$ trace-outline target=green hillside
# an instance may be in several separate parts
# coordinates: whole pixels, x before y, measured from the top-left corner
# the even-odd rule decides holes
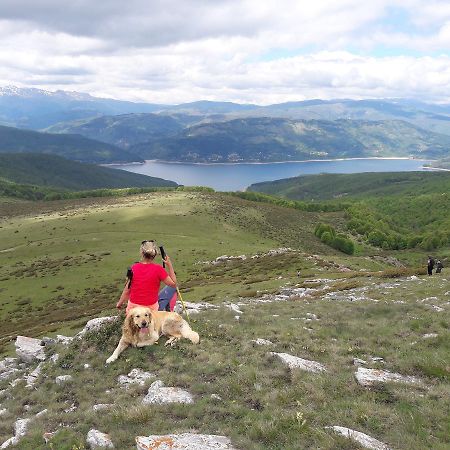
[[[444,173],[420,171],[416,172],[400,172],[340,174],[328,174],[308,175],[252,184],[247,190],[279,196],[290,199],[303,201],[357,198],[392,195],[417,195],[450,192],[450,174]]]
[[[27,432],[16,447],[22,450],[85,449],[87,433],[92,427],[110,435],[116,449],[136,450],[135,436],[193,432],[228,436],[234,448],[250,450],[356,449],[360,446],[328,428],[341,425],[366,434],[394,449],[447,449],[450,444],[448,413],[450,406],[448,271],[450,247],[442,248],[437,255],[444,261],[444,273],[424,276],[427,253],[419,248],[396,251],[379,249],[359,242],[356,255],[346,255],[322,243],[313,233],[317,223],[330,223],[340,232],[345,232],[345,212],[306,211],[214,193],[173,191],[142,194],[132,197],[12,203],[0,217],[0,353],[13,357],[15,336],[72,336],[79,332],[90,318],[117,315],[115,306],[123,286],[126,268],[137,259],[142,239],[157,239],[172,258],[184,301],[203,305],[203,312],[190,314],[191,327],[201,335],[197,347],[182,339],[174,348],[165,348],[165,336],[155,346],[127,349],[113,365],[104,365],[120,338],[123,313],[114,321],[66,346],[47,340],[47,354],[60,356],[44,362],[32,388],[27,387],[25,378],[37,363],[0,378],[1,406],[0,443],[14,435],[14,421],[19,417],[32,418]],[[195,401],[191,404],[143,405],[142,400],[154,380],[190,391]],[[367,388],[358,384],[355,374],[362,368],[387,371],[415,378],[414,382],[378,382]],[[321,373],[289,368],[272,352],[283,353],[323,365]],[[143,384],[120,388],[117,378],[135,369],[151,372],[154,376]],[[63,385],[55,383],[56,376],[71,375],[72,380]],[[253,341],[259,338],[271,341],[262,346]],[[93,409],[96,404],[108,405],[101,412]],[[156,441],[162,446],[172,442],[169,438]]]
[[[342,207],[346,212],[348,230],[361,237],[369,244],[384,248],[399,249],[418,247],[428,250],[449,246],[450,242],[450,172],[406,172],[402,173],[331,174],[299,177],[251,185],[249,190],[297,200],[314,200],[333,199],[338,206],[345,198],[346,205]]]
[[[79,135],[42,133],[34,131],[2,126],[0,126],[0,153],[42,153],[58,155],[76,161],[101,163],[124,162],[142,161],[142,159],[119,148],[113,145],[93,140]]]
[[[321,120],[295,120],[267,118],[251,118],[201,124],[184,130],[176,136],[133,146],[129,150],[145,159],[153,159],[194,162],[281,161],[351,157],[365,157],[410,156],[434,159],[447,156],[450,150],[450,136],[430,132],[403,121],[380,121],[376,122],[344,120],[329,121]]]
[[[165,186],[178,186],[175,182],[162,179],[94,165],[72,161],[53,155],[26,153],[13,154],[9,153],[5,154],[0,154],[0,178],[18,183],[73,190],[109,188]]]
[[[183,129],[183,125],[173,117],[153,114],[125,114],[127,115],[109,116],[103,116],[98,118],[76,122],[57,124],[45,130],[52,133],[64,133],[79,134],[88,138],[112,144],[125,149],[135,144],[174,135],[179,131]]]

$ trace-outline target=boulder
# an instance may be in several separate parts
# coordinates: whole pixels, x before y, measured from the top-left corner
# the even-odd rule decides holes
[[[327,371],[326,367],[320,363],[314,361],[308,360],[301,358],[285,353],[270,352],[271,355],[276,356],[281,359],[281,361],[285,364],[291,369],[297,369],[304,370],[309,372],[318,373]]]
[[[129,372],[127,376],[121,374],[118,378],[118,382],[121,387],[127,388],[133,384],[137,384],[143,387],[149,379],[156,378],[156,375],[152,373],[144,371],[138,368],[136,368]]]
[[[77,338],[81,338],[87,333],[92,331],[96,331],[100,329],[106,324],[114,321],[118,319],[118,316],[104,316],[106,317],[95,318],[91,320],[88,321],[85,326],[76,336]]]
[[[144,398],[142,402],[144,404],[158,404],[177,403],[192,404],[194,401],[192,396],[189,392],[184,390],[180,388],[172,387],[165,387],[162,381],[158,380],[153,382],[149,389],[147,394]]]
[[[339,426],[325,427],[331,429],[337,433],[352,440],[356,442],[362,446],[368,449],[375,450],[390,450],[387,445],[368,435],[351,429]]]
[[[91,449],[104,448],[115,448],[108,434],[103,433],[95,429],[92,429],[88,432],[86,441],[88,445],[89,445]]]
[[[16,352],[17,356],[23,361],[27,363],[32,363],[36,361],[44,361],[46,358],[44,348],[41,344],[41,340],[33,338],[22,336],[18,336],[15,342]]]
[[[419,383],[422,381],[417,378],[412,376],[406,376],[384,370],[374,369],[369,369],[361,367],[358,367],[358,369],[355,373],[355,377],[359,384],[365,387],[371,387],[374,383],[387,382],[399,382],[411,384]]]
[[[140,436],[136,438],[137,450],[151,450],[155,449],[164,450],[174,449],[181,450],[235,450],[228,438],[224,436],[195,434],[189,433],[185,433],[177,435],[173,434],[169,435],[153,435],[146,437]]]

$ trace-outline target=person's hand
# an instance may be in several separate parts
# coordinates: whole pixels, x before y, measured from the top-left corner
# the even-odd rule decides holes
[[[116,305],[116,308],[120,310],[121,310],[122,304],[124,304],[119,301]]]
[[[172,265],[172,264],[169,256],[167,254],[164,260],[163,260],[165,264],[167,264],[170,268]]]

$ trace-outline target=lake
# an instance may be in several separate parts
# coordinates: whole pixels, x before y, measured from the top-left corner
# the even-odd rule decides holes
[[[329,173],[395,172],[424,170],[422,165],[430,161],[406,159],[353,159],[351,160],[314,161],[254,164],[250,163],[228,164],[194,164],[147,161],[143,164],[133,164],[115,165],[111,167],[128,171],[171,180],[186,186],[194,186],[198,185],[211,187],[218,191],[232,191],[243,190],[251,184],[259,182],[310,174]]]

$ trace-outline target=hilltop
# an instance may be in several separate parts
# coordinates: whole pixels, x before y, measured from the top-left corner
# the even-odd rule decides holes
[[[448,445],[449,374],[446,359],[449,349],[448,268],[449,246],[438,251],[446,266],[442,275],[423,276],[427,253],[419,248],[396,251],[380,249],[358,241],[356,255],[346,255],[331,248],[313,235],[317,224],[325,221],[345,233],[345,211],[305,210],[214,193],[175,191],[144,194],[122,198],[98,198],[9,204],[0,224],[1,352],[11,355],[16,334],[44,338],[47,359],[36,373],[37,361],[25,366],[12,361],[0,368],[0,401],[1,405],[0,444],[12,436],[16,418],[30,419],[18,446],[23,450],[47,449],[42,436],[45,431],[54,448],[86,448],[86,435],[93,428],[109,434],[116,448],[132,450],[136,436],[177,434],[191,431],[225,435],[236,449],[357,448],[357,444],[325,427],[340,426],[363,432],[392,448],[415,450],[426,448],[445,449]],[[184,298],[190,309],[191,326],[202,336],[198,346],[182,341],[173,349],[163,348],[164,339],[152,348],[128,349],[116,363],[106,368],[104,362],[119,341],[122,316],[77,340],[55,338],[56,334],[75,336],[91,318],[116,315],[115,307],[128,265],[138,257],[139,242],[144,239],[157,239],[173,259]],[[190,392],[194,404],[145,405],[141,402],[153,382],[157,380]],[[393,382],[380,382],[362,386],[355,376],[373,369],[409,376]],[[280,355],[286,354],[319,364],[318,373],[286,367]],[[141,385],[130,382],[142,370],[149,373]],[[118,377],[129,374],[128,389],[121,387]]]
[[[48,188],[60,188],[70,190],[78,190],[109,188],[140,187],[177,187],[175,182],[105,167],[71,161],[55,155],[24,153],[0,153],[0,180],[21,184],[33,185]]]
[[[0,153],[42,153],[58,155],[73,160],[85,162],[107,163],[120,162],[128,162],[143,161],[140,158],[125,151],[113,145],[93,140],[80,135],[43,133],[29,130],[25,130],[11,127],[0,126]]]

